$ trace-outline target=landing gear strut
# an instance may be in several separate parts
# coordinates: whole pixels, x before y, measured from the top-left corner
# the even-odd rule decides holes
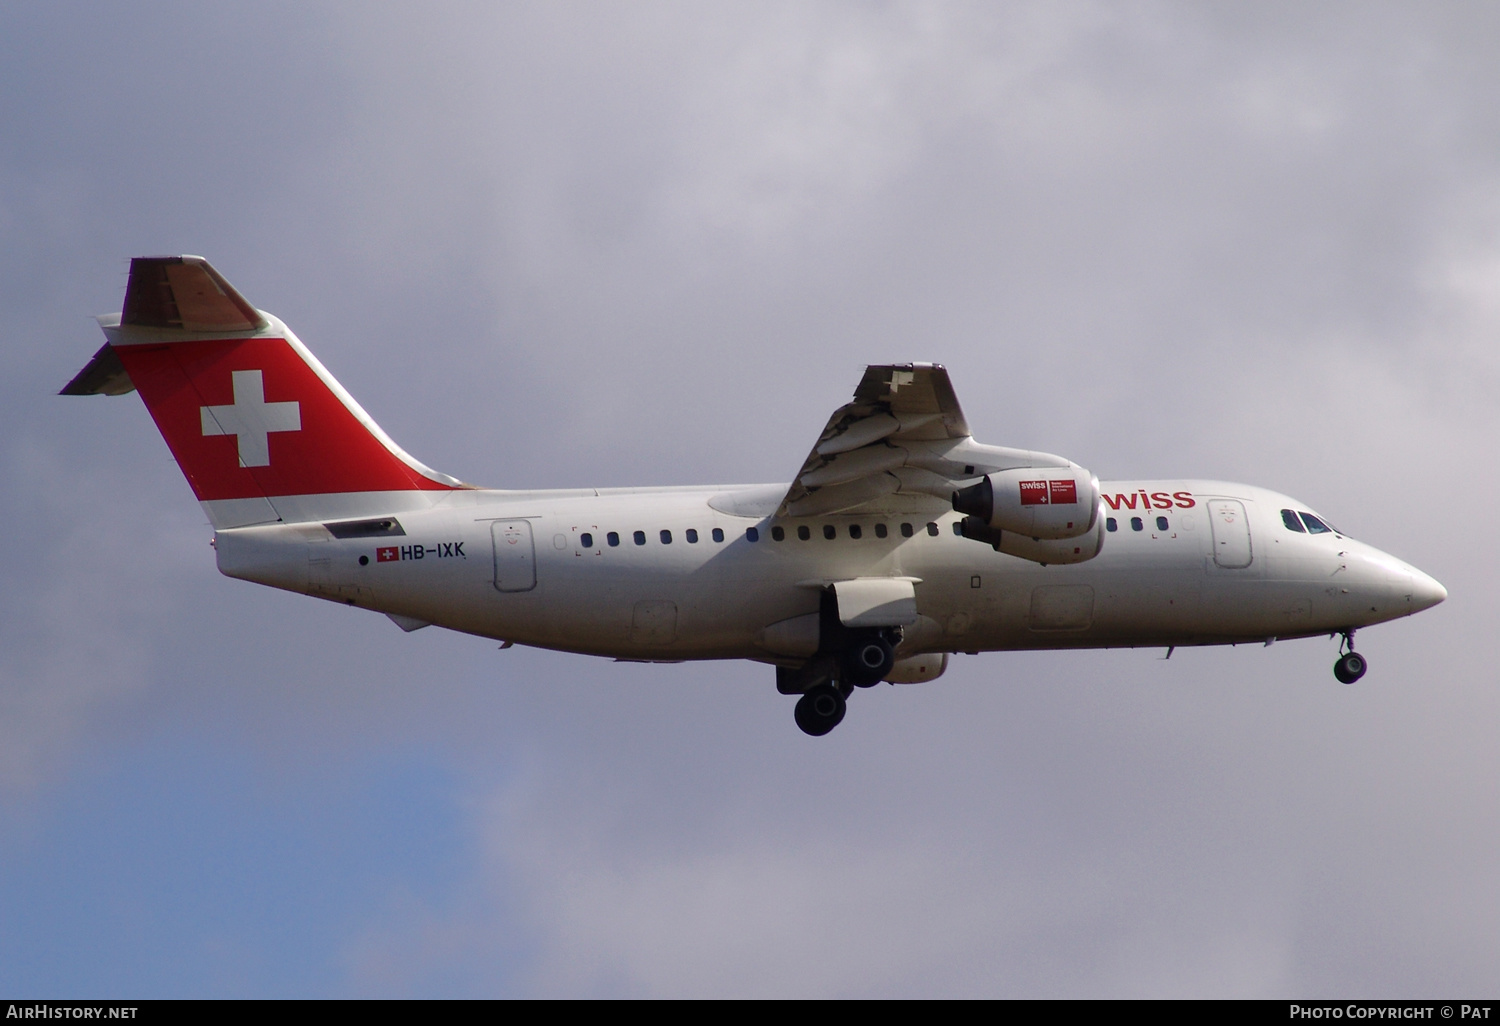
[[[824,736],[844,718],[847,700],[855,687],[872,687],[890,674],[896,663],[896,650],[904,636],[900,626],[849,628],[839,619],[836,595],[830,590],[823,593],[819,613],[820,646],[817,653],[800,667],[777,667],[777,688],[783,694],[800,694],[795,711],[795,720],[800,729],[811,736]]]
[[[838,616],[838,598],[830,588],[824,590],[817,611],[817,653],[799,666],[776,666],[774,688],[782,694],[802,694],[796,702],[796,726],[818,739],[839,725],[854,687],[872,687],[890,675],[895,666],[895,649],[901,642],[901,627],[846,627]]]
[[[855,687],[866,688],[874,686],[890,673],[895,663],[895,647],[900,641],[899,630],[884,629],[859,633],[848,639],[842,649],[815,658],[799,670],[778,669],[778,689],[784,693],[803,693],[795,708],[795,720],[800,729],[811,736],[824,736],[844,718],[848,698]]]
[[[1353,650],[1354,629],[1342,632],[1340,655],[1334,665],[1333,671],[1337,680],[1345,684],[1352,684],[1361,678],[1367,670],[1367,663],[1364,657]]]

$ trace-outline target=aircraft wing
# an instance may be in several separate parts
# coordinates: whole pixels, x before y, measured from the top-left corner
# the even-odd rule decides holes
[[[945,368],[934,364],[869,365],[850,402],[835,410],[777,510],[780,516],[810,516],[860,509],[878,512],[942,507],[954,487],[945,471],[962,470],[928,458],[931,445],[910,446],[906,443],[953,443],[970,438],[969,429]]]
[[[941,513],[951,508],[951,494],[986,473],[1023,466],[1066,466],[1068,461],[1046,454],[975,444],[945,367],[934,364],[869,365],[851,401],[834,412],[776,512],[780,516],[812,516],[848,511]]]

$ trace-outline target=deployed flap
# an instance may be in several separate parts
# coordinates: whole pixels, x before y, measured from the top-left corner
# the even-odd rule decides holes
[[[869,365],[852,400],[833,414],[783,500],[777,513],[789,516],[820,515],[862,507],[877,508],[896,492],[918,493],[919,507],[929,497],[943,499],[933,492],[904,488],[902,479],[891,472],[907,464],[910,455],[901,445],[905,442],[951,442],[969,438],[969,429],[944,366],[932,364]]]
[[[869,365],[850,403],[836,410],[775,512],[780,516],[818,516],[844,512],[938,514],[950,510],[953,493],[992,472],[1018,468],[1072,466],[1068,460],[1050,454],[978,444],[972,437],[945,368],[936,364]]]
[[[918,618],[913,580],[906,578],[860,578],[833,583],[840,621],[846,626],[854,628],[903,626],[915,623]]]

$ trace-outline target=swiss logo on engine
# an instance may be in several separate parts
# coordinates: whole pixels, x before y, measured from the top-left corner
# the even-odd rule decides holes
[[[1019,481],[1021,506],[1052,504],[1077,504],[1076,482],[1070,479],[1046,481]]]
[[[1044,481],[1020,481],[1019,485],[1021,506],[1026,506],[1044,504],[1048,504],[1048,483]]]

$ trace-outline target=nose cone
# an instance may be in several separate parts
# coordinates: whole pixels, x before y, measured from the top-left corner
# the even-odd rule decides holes
[[[1410,611],[1414,613],[1430,608],[1444,601],[1447,597],[1446,589],[1433,578],[1420,571],[1411,570],[1412,585],[1409,597]]]

